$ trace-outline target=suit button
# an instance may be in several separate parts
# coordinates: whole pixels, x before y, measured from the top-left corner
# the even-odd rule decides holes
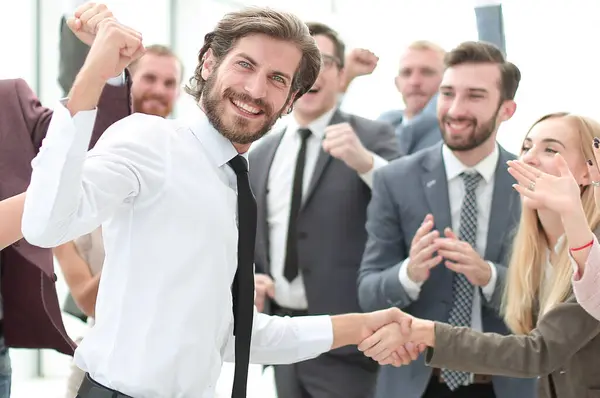
[[[58,280],[56,273],[53,273],[53,281],[56,282],[57,282],[57,278]]]
[[[307,234],[304,232],[298,232],[298,239],[305,239],[307,238]]]

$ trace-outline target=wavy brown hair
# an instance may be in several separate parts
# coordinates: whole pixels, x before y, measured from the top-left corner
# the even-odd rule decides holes
[[[211,49],[218,65],[222,62],[223,58],[233,49],[239,39],[254,34],[263,34],[278,39],[290,42],[297,46],[302,53],[302,58],[293,78],[290,94],[297,92],[294,101],[310,90],[319,74],[321,66],[321,54],[305,23],[291,13],[281,12],[266,8],[251,7],[243,10],[226,14],[213,31],[205,35],[204,44],[198,55],[198,63],[193,76],[185,90],[199,102],[205,82],[201,75],[204,59],[208,50]]]

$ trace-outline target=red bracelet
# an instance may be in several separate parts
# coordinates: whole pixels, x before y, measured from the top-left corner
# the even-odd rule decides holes
[[[570,248],[569,250],[572,252],[579,251],[589,247],[593,245],[594,241],[595,240],[591,240],[591,241],[584,245],[576,248]]]

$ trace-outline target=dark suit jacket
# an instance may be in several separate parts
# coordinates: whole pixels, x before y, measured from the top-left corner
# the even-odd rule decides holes
[[[366,312],[395,306],[420,318],[446,322],[453,303],[452,282],[455,274],[442,265],[433,268],[430,277],[423,285],[417,301],[411,300],[400,282],[399,273],[401,263],[408,257],[412,239],[427,213],[433,213],[436,228],[442,235],[445,227],[452,227],[446,171],[442,155],[442,143],[395,161],[375,173],[372,199],[368,208],[367,231],[369,235],[358,278],[358,293],[361,306]],[[495,263],[498,277],[494,294],[489,303],[482,294],[482,323],[485,331],[507,334],[508,330],[498,313],[506,274],[506,263],[512,242],[512,234],[520,217],[520,201],[518,193],[512,188],[513,178],[508,174],[506,161],[515,157],[501,148],[494,178],[494,184],[485,259]],[[407,398],[420,398],[425,390],[431,376],[431,369],[426,367],[422,357],[409,365],[398,368],[387,366],[381,368],[378,381],[377,396],[381,398],[396,396]],[[498,398],[531,398],[533,394],[533,382],[529,380],[494,378],[494,389]]]
[[[383,113],[377,120],[388,123],[392,125],[399,141],[400,152],[404,155],[408,155],[432,146],[440,142],[442,137],[437,117],[436,110],[438,94],[435,94],[420,114],[416,115],[407,126],[403,124],[404,114],[403,110],[394,110]]]
[[[446,324],[435,323],[435,349],[428,349],[426,355],[427,365],[458,370],[516,377],[540,377],[539,398],[585,398],[600,397],[600,322],[585,311],[574,298],[565,303],[558,305],[541,318],[536,329],[527,335],[518,335],[502,336],[490,333],[482,334],[466,328],[452,327]]]
[[[298,217],[298,237],[299,266],[302,271],[310,314],[339,314],[359,311],[356,284],[356,276],[367,236],[365,231],[366,209],[371,196],[371,190],[354,170],[341,161],[322,151],[319,155],[313,176]],[[268,177],[272,161],[283,134],[279,132],[267,136],[250,154],[250,178],[253,191],[257,198],[258,218],[255,258],[257,272],[269,273],[269,229],[267,223],[267,189]],[[330,124],[349,122],[364,146],[381,157],[390,160],[399,156],[396,139],[390,126],[337,111],[333,115]],[[365,357],[354,348],[347,347],[336,352],[356,355],[363,362]]]
[[[71,356],[76,345],[66,334],[62,321],[60,308],[55,287],[56,276],[53,271],[53,258],[50,250],[34,247],[22,239],[1,251],[1,288],[5,342],[7,346],[18,348],[51,348]],[[53,111],[42,106],[37,98],[24,80],[0,80],[0,201],[27,190],[31,174],[31,161],[36,155],[46,134]],[[105,86],[98,108],[97,118],[91,142],[91,147],[109,125],[131,113],[130,100],[130,84],[127,76],[127,85],[120,87]]]

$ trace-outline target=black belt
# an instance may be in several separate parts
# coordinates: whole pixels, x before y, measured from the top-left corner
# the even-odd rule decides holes
[[[473,374],[472,384],[488,384],[492,383],[492,375]],[[442,384],[446,384],[446,383],[441,375],[441,369],[437,368],[433,368],[432,375],[438,382]]]
[[[307,316],[309,311],[305,310],[301,310],[282,307],[273,302],[272,303],[272,311],[273,315],[282,316],[296,317],[297,316]]]
[[[119,392],[108,388],[98,383],[91,378],[87,372],[78,391],[78,397],[83,398],[132,398],[132,397]]]

